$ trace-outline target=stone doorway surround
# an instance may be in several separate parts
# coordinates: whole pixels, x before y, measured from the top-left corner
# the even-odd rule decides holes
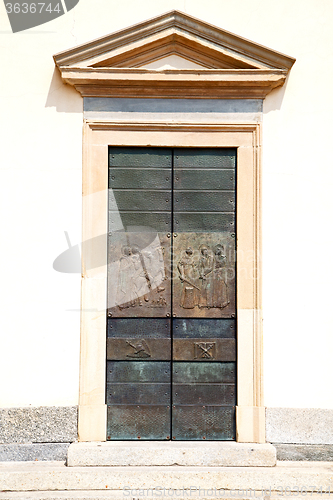
[[[83,218],[80,395],[79,404],[79,441],[106,441],[105,368],[106,358],[105,333],[107,298],[107,261],[108,145],[119,146],[237,148],[237,375],[236,440],[240,443],[265,443],[265,409],[263,405],[262,376],[261,242],[261,135],[262,101],[271,90],[284,84],[287,75],[295,60],[179,12],[174,11],[59,54],[53,57],[64,81],[74,86],[84,98],[83,155]],[[96,266],[96,255],[100,265]]]

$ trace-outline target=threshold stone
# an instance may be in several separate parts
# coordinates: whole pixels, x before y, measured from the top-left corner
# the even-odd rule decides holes
[[[148,466],[195,466],[218,467],[222,466],[271,467],[276,466],[276,450],[274,446],[268,443],[263,444],[228,442],[160,442],[156,441],[146,442],[124,442],[114,441],[112,442],[89,442],[73,443],[69,446],[67,458],[67,465],[71,467],[80,466]]]

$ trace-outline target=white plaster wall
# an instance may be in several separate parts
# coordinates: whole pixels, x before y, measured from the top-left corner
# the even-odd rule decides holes
[[[2,3],[0,3],[1,99],[1,183],[2,224],[1,271],[2,297],[1,301],[0,406],[77,404],[78,391],[79,317],[79,282],[79,275],[60,274],[53,270],[52,262],[67,246],[63,231],[68,230],[73,244],[79,242],[81,222],[81,152],[82,100],[75,91],[61,84],[58,74],[54,73],[53,54],[175,8],[269,47],[297,58],[286,86],[267,97],[264,108],[263,243],[264,350],[265,406],[333,408],[333,400],[329,384],[333,377],[333,366],[331,362],[333,320],[331,311],[333,273],[331,254],[332,238],[331,231],[332,209],[331,120],[333,104],[331,96],[333,38],[331,33],[333,6],[331,0],[205,0],[150,0],[144,1],[80,0],[79,4],[66,15],[47,24],[21,33],[12,34]]]
[[[1,206],[1,293],[0,403],[1,407],[77,404],[78,392],[80,275],[60,274],[53,270],[53,260],[68,247],[63,231],[68,231],[73,244],[80,242],[81,222],[82,100],[74,90],[62,86],[59,75],[55,74],[52,54],[58,50],[59,38],[67,38],[67,44],[72,44],[71,35],[59,34],[59,28],[50,23],[43,28],[11,35],[2,2],[0,6],[1,96],[0,200]]]

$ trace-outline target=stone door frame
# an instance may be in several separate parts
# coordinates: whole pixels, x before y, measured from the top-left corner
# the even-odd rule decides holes
[[[80,441],[106,441],[107,415],[105,399],[107,278],[108,186],[108,146],[184,147],[223,148],[237,148],[237,361],[236,441],[241,442],[265,443],[265,410],[263,406],[261,278],[261,123],[201,123],[124,121],[120,122],[86,120],[83,129],[83,229],[82,262],[81,319],[80,381],[78,434]],[[97,267],[89,265],[96,256],[97,251],[101,265]]]

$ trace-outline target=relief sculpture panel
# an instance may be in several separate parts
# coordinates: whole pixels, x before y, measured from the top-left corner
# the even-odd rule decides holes
[[[235,240],[232,233],[184,233],[173,236],[173,272],[174,276],[173,297],[173,311],[175,317],[199,317],[220,318],[233,317],[235,313]]]
[[[167,264],[170,260],[170,238],[165,234],[154,232],[130,232],[120,231],[109,234],[108,285],[108,317],[165,317],[170,316],[171,303],[171,284],[169,268]]]

